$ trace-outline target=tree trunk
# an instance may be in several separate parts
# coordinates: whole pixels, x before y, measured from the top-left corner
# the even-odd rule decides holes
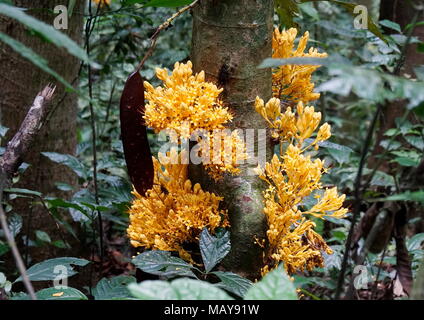
[[[3,144],[15,134],[25,116],[32,101],[38,92],[51,81],[57,85],[55,97],[52,102],[52,107],[57,104],[57,110],[46,125],[42,129],[31,149],[23,161],[31,165],[21,177],[19,183],[13,186],[40,191],[46,196],[66,197],[70,194],[62,192],[57,189],[54,182],[63,182],[75,186],[77,182],[75,175],[67,168],[52,162],[39,153],[45,151],[69,154],[74,154],[76,150],[76,134],[77,98],[75,94],[67,94],[64,98],[65,92],[64,87],[44,72],[3,43],[0,43],[0,72],[1,76],[0,97],[0,123],[10,129]],[[65,51],[33,35],[22,25],[15,20],[0,15],[0,31],[21,42],[49,61],[49,66],[69,82],[73,82],[78,74],[79,62]],[[23,224],[22,233],[34,240],[34,231],[39,230],[47,232],[53,240],[70,239],[64,230],[59,230],[47,211],[41,205],[37,205],[32,201],[21,198],[13,202],[13,211],[23,216]],[[65,3],[61,0],[36,0],[32,1],[14,0],[15,6],[28,8],[27,13],[51,25],[56,16],[53,12],[54,6]],[[80,42],[82,36],[83,16],[85,1],[78,1],[69,20],[68,30],[61,30],[76,41]],[[24,257],[30,257],[33,263],[59,255],[70,254],[69,249],[59,249],[50,245],[41,247],[27,247],[23,252]],[[78,246],[74,246],[74,253],[79,250]]]
[[[372,168],[375,161],[375,157],[384,152],[384,148],[380,144],[384,137],[384,133],[389,129],[395,127],[395,119],[401,117],[406,113],[406,101],[394,101],[388,103],[383,109],[379,121],[379,127],[377,134],[376,143],[372,155],[369,161]],[[404,31],[407,25],[412,22],[413,18],[416,13],[416,11],[410,4],[400,0],[387,0],[381,1],[380,12],[380,20],[386,19],[398,23]],[[399,75],[407,74],[416,79],[414,68],[420,65],[424,64],[424,54],[417,52],[417,44],[413,43],[408,46],[405,56],[404,62]],[[418,26],[414,29],[413,36],[418,37],[422,42],[424,39],[424,26]],[[390,172],[390,165],[384,162],[380,170],[387,172]],[[419,16],[417,22],[421,21]],[[390,32],[389,28],[387,31]]]
[[[256,129],[266,129],[265,122],[254,108],[255,97],[259,96],[266,101],[271,97],[271,69],[256,69],[262,60],[271,56],[272,36],[273,0],[203,0],[193,10],[192,62],[196,72],[205,71],[207,79],[224,88],[223,99],[234,115],[231,129],[255,129],[255,150],[266,142],[267,157],[271,156],[272,150],[269,137],[258,142]],[[262,263],[262,248],[254,242],[265,238],[266,220],[263,211],[262,192],[264,185],[258,178],[250,173],[248,169],[258,164],[242,164],[242,173],[238,176],[226,176],[221,183],[213,183],[200,168],[190,168],[190,174],[193,180],[201,182],[203,187],[216,192],[224,198],[224,204],[230,213],[232,250],[222,264],[228,269],[253,279],[258,277]]]

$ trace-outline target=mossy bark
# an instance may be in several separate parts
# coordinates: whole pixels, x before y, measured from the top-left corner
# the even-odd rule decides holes
[[[270,69],[257,69],[263,59],[272,56],[272,34],[273,0],[202,0],[193,10],[192,60],[195,72],[204,70],[208,81],[212,81],[224,88],[222,99],[235,115],[230,129],[255,129],[255,151],[259,144],[266,147],[267,159],[271,154],[271,146],[268,135],[262,141],[258,141],[257,129],[266,129],[266,123],[254,109],[254,101],[257,95],[266,101],[272,96]],[[224,268],[251,278],[258,278],[262,264],[262,248],[255,243],[255,239],[265,239],[266,221],[263,211],[263,202],[262,193],[264,185],[257,176],[252,175],[248,169],[257,166],[254,164],[242,164],[242,174],[235,176],[225,176],[223,181],[214,184],[200,167],[189,167],[192,180],[201,182],[203,188],[213,191],[224,197],[224,205],[229,212],[231,227],[232,250],[223,262]]]

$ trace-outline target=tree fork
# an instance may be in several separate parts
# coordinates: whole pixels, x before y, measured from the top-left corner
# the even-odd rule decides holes
[[[273,154],[268,134],[265,141],[258,141],[257,129],[266,129],[265,120],[253,109],[256,95],[267,101],[272,95],[272,78],[270,69],[256,69],[262,60],[272,55],[273,0],[201,0],[193,10],[193,32],[191,57],[195,72],[205,71],[206,79],[215,83],[224,88],[222,99],[234,115],[231,129],[255,129],[255,155],[258,148],[258,143],[266,143],[267,159]],[[225,176],[223,181],[215,183],[209,179],[202,168],[198,166],[190,166],[190,175],[193,181],[199,181],[205,189],[213,191],[224,197],[224,204],[230,214],[232,250],[223,262],[225,268],[252,279],[259,277],[263,259],[263,249],[255,242],[266,237],[266,221],[263,211],[263,201],[262,192],[265,186],[258,177],[248,172],[256,164],[243,164],[239,176]]]

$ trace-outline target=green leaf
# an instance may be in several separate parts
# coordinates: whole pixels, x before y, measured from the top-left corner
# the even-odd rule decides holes
[[[89,61],[87,54],[80,46],[66,35],[60,32],[50,25],[38,20],[31,16],[24,13],[22,9],[12,6],[0,3],[0,14],[7,16],[11,18],[15,19],[29,28],[41,34],[48,39],[59,48],[63,47],[72,55],[88,63]]]
[[[158,280],[155,281],[151,280],[147,280],[140,283],[131,283],[128,287],[128,289],[133,296],[138,299],[145,300],[177,300],[178,296],[169,282]]]
[[[276,0],[274,4],[276,12],[279,17],[280,21],[286,28],[290,28],[293,27],[298,28],[298,24],[294,22],[294,18],[298,16],[299,14],[299,8],[297,3],[293,0]]]
[[[49,67],[47,60],[46,60],[37,54],[31,49],[27,47],[21,43],[0,32],[0,40],[4,42],[26,59],[30,61],[35,65],[45,72],[51,75],[67,87],[73,91],[74,90],[71,84]],[[2,5],[0,3],[0,12]]]
[[[368,30],[374,34],[376,36],[385,42],[387,42],[386,38],[385,37],[382,33],[379,28],[374,22],[372,19],[370,14],[368,14],[368,18],[367,22],[368,26]],[[329,2],[336,4],[345,8],[351,15],[355,17],[357,14],[354,12],[355,8],[359,5],[356,3],[349,3],[341,1],[333,0],[329,0]],[[316,1],[323,1],[321,0],[300,0],[301,3],[305,2]]]
[[[74,8],[76,3],[76,0],[69,0],[68,3],[68,17],[71,17],[73,13]]]
[[[19,188],[8,188],[3,191],[10,193],[15,193],[19,194],[30,195],[38,197],[42,197],[42,193],[37,191],[27,189]]]
[[[51,239],[49,235],[45,232],[40,230],[36,230],[35,232],[36,238],[37,239],[43,242],[51,243]]]
[[[0,273],[0,288],[4,288],[3,287],[5,284],[7,280],[5,276],[1,271]]]
[[[169,251],[152,250],[154,251],[146,251],[140,254],[133,259],[132,262],[136,267],[147,273],[168,277],[185,276],[196,277],[191,270],[194,267],[183,260],[177,257],[173,257]]]
[[[144,281],[138,284],[133,283],[128,286],[129,291],[137,298],[143,300],[232,300],[232,298],[224,291],[207,282],[186,278],[182,278],[168,282],[159,280],[153,281]]]
[[[417,250],[421,248],[421,245],[424,241],[424,233],[420,233],[416,234],[409,239],[407,241],[407,245],[408,251],[410,251]]]
[[[260,281],[254,284],[248,291],[245,296],[244,300],[296,300],[298,299],[295,288],[292,282],[288,277],[282,266],[280,266],[274,270],[269,273]]]
[[[144,7],[178,7],[187,5],[191,4],[194,0],[151,0],[151,1],[144,5]],[[137,1],[140,2],[142,1]]]
[[[410,201],[424,203],[424,190],[420,190],[413,192],[409,191],[402,193],[397,194],[384,198],[377,199],[375,200],[384,201]]]
[[[84,166],[83,165],[77,158],[71,155],[52,152],[42,152],[41,154],[47,157],[52,161],[61,164],[65,165],[72,169],[78,176],[79,177],[85,180],[86,180],[88,176]]]
[[[70,277],[77,273],[71,265],[84,266],[90,262],[88,260],[70,257],[62,257],[60,258],[56,258],[43,261],[34,265],[27,270],[28,276],[31,281],[40,281],[59,280]],[[67,270],[67,273],[57,272],[55,273],[55,266],[65,266]],[[22,277],[20,277],[14,281],[17,282],[22,281]]]
[[[243,297],[252,285],[253,283],[249,280],[238,275],[238,274],[227,272],[215,271],[217,272],[211,272],[216,275],[222,282],[218,283],[217,286],[222,288],[241,297]]]
[[[87,296],[85,295],[80,291],[74,288],[68,287],[64,288],[58,289],[53,288],[49,288],[43,289],[35,293],[38,300],[88,300]]]
[[[106,278],[101,279],[96,286],[92,291],[93,297],[94,295],[95,300],[123,300],[132,299],[130,293],[127,288],[128,284],[137,282],[135,278],[131,276],[119,276],[108,279]]]
[[[22,228],[22,222],[23,224],[22,218],[21,216],[15,213],[8,217],[8,223],[9,229],[13,237],[17,237],[15,236],[18,235]]]
[[[378,23],[381,25],[396,31],[399,33],[402,33],[401,28],[399,24],[389,20],[384,19],[386,20],[382,20]]]
[[[230,240],[230,234],[228,231],[216,232],[216,236],[212,236],[206,228],[204,228],[200,236],[200,240],[199,244],[202,257],[206,272],[211,271],[229,252],[231,247]]]
[[[301,57],[295,57],[291,58],[268,58],[264,59],[260,65],[257,67],[261,69],[266,68],[275,68],[284,65],[326,65],[330,63],[326,58]]]
[[[396,162],[403,166],[408,167],[414,167],[419,165],[420,161],[417,159],[415,159],[407,157],[396,157],[394,160],[394,162]]]
[[[0,138],[3,137],[5,137],[6,134],[9,129],[7,127],[3,126],[0,124]]]

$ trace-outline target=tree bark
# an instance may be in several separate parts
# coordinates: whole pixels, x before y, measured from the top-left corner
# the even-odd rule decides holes
[[[76,177],[68,168],[54,163],[39,153],[45,151],[69,154],[74,154],[76,150],[76,136],[77,98],[75,94],[68,93],[64,98],[65,88],[37,67],[4,44],[0,42],[0,72],[1,76],[0,97],[0,123],[9,128],[8,135],[3,144],[11,138],[17,131],[26,114],[34,96],[49,82],[57,83],[56,95],[52,102],[53,107],[58,104],[57,109],[46,126],[42,128],[28,153],[23,160],[31,165],[21,177],[19,183],[13,186],[40,191],[46,196],[66,197],[70,194],[58,190],[54,182],[63,182],[75,186],[77,182]],[[69,82],[73,82],[77,77],[80,64],[77,59],[71,56],[65,51],[33,35],[22,25],[15,20],[0,15],[0,31],[21,42],[49,61],[49,66]],[[59,240],[63,231],[58,229],[52,218],[48,216],[48,212],[41,205],[36,205],[31,201],[21,198],[13,202],[13,211],[23,216],[23,225],[22,232],[31,239],[34,239],[34,231],[39,230],[47,232],[53,240]],[[55,17],[53,10],[56,5],[65,4],[60,0],[37,0],[31,1],[15,0],[14,5],[27,8],[27,13],[51,25]],[[85,1],[78,1],[69,20],[68,30],[59,30],[65,33],[79,43],[82,37],[83,15]],[[59,249],[50,245],[41,247],[27,247],[23,252],[25,257],[30,257],[33,263],[59,255],[70,254],[69,249]],[[67,234],[63,233],[63,237],[68,240]],[[74,252],[79,249],[75,246]]]
[[[230,129],[254,129],[257,136],[257,130],[266,128],[265,122],[254,108],[254,101],[257,95],[266,101],[272,96],[270,69],[256,69],[262,60],[272,56],[272,36],[273,0],[203,0],[193,9],[192,62],[196,72],[204,70],[208,81],[214,82],[224,89],[222,99],[235,116]],[[254,164],[242,164],[242,173],[238,176],[225,176],[223,182],[215,183],[210,180],[202,169],[190,167],[190,174],[193,180],[200,181],[204,188],[215,192],[224,197],[224,204],[229,212],[231,227],[231,251],[223,262],[224,268],[253,279],[258,277],[263,261],[262,248],[254,242],[266,237],[266,221],[263,211],[263,203],[262,192],[264,185],[258,178],[250,173],[248,169],[257,166]],[[268,135],[266,139],[259,141],[260,145],[266,144],[267,158],[272,154],[271,144]],[[255,151],[258,147],[258,141],[255,135]]]
[[[379,128],[377,132],[376,143],[372,155],[369,160],[369,163],[372,167],[375,162],[378,155],[384,152],[384,148],[379,144],[384,138],[384,133],[391,128],[396,126],[395,122],[396,118],[402,117],[406,111],[406,101],[401,101],[397,100],[388,103],[384,108],[379,120]],[[380,20],[385,20],[385,19],[396,22],[401,26],[402,30],[412,21],[416,11],[410,4],[400,0],[386,0],[381,1],[380,12]],[[408,45],[403,64],[399,75],[408,75],[416,79],[414,68],[420,65],[424,64],[424,54],[417,52],[417,43],[413,43]],[[424,39],[424,26],[416,26],[412,35],[419,38],[422,42]],[[389,163],[383,163],[380,170],[387,172],[391,169]],[[386,29],[389,33],[392,30]],[[421,21],[420,16],[417,21]]]

